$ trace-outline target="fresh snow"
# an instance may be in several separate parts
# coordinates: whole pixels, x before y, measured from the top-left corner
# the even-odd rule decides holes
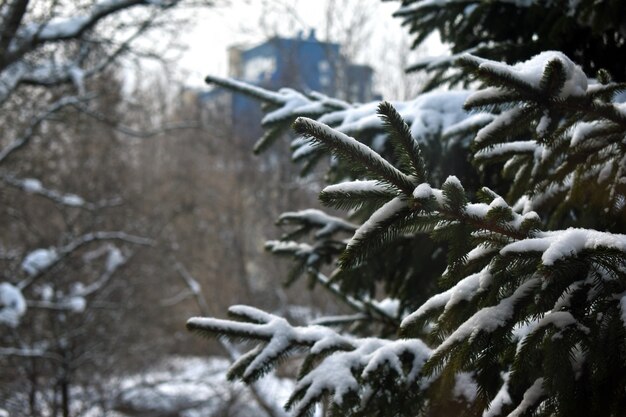
[[[358,226],[348,222],[341,218],[329,215],[318,209],[307,209],[295,212],[284,212],[279,218],[279,222],[304,222],[321,227],[315,234],[316,237],[321,237],[328,236],[338,231],[353,232]]]
[[[442,207],[445,203],[445,201],[442,190],[433,188],[427,183],[422,183],[417,186],[414,190],[412,194],[414,198],[420,199],[425,198],[434,197],[438,204]]]
[[[503,384],[498,392],[491,402],[488,409],[483,412],[482,417],[496,417],[501,415],[502,409],[505,406],[512,403],[512,400],[508,391],[508,384],[510,373],[508,372],[502,374]]]
[[[484,127],[479,130],[474,140],[475,143],[479,144],[484,141],[491,137],[494,133],[511,125],[515,119],[521,116],[524,112],[524,108],[520,106],[504,111],[500,114],[490,123]],[[473,97],[469,98],[472,99]]]
[[[560,231],[543,232],[538,234],[538,237],[518,241],[507,245],[499,251],[503,255],[514,253],[537,252],[542,252],[542,263],[545,265],[552,265],[557,261],[567,257],[575,256],[582,251],[588,249],[608,248],[626,252],[626,235],[609,233],[586,229],[574,228],[570,228]]]
[[[74,194],[67,194],[63,196],[62,196],[60,202],[65,205],[70,206],[76,207],[80,207],[85,205],[85,202],[81,197]]]
[[[573,147],[578,145],[588,137],[594,134],[602,131],[611,126],[612,124],[606,121],[593,121],[591,122],[580,122],[575,125],[572,129],[570,144]]]
[[[471,115],[463,109],[463,104],[472,91],[466,90],[431,92],[419,95],[416,99],[403,102],[396,101],[390,102],[409,126],[412,135],[418,142],[422,142],[435,135],[439,135],[442,131],[461,122]],[[332,126],[339,131],[349,134],[369,130],[378,130],[383,131],[383,123],[378,114],[378,102],[369,103],[325,114],[318,121]]]
[[[473,114],[461,121],[446,128],[442,133],[444,136],[449,137],[454,136],[465,133],[472,130],[481,128],[493,121],[496,116],[492,114],[488,113],[476,113],[478,114]]]
[[[384,185],[383,183],[377,180],[357,180],[355,181],[350,181],[334,184],[327,186],[323,189],[323,192],[334,193],[348,193],[371,192],[389,192],[389,187]]]
[[[571,96],[582,96],[587,92],[588,80],[582,69],[561,52],[553,51],[544,51],[528,60],[514,65],[509,65],[500,62],[480,59],[480,68],[503,75],[513,77],[526,83],[536,89],[540,89],[540,84],[547,64],[554,60],[558,60],[562,63],[565,73],[565,82],[558,94],[558,98],[565,99]],[[470,60],[476,58],[469,56]]]
[[[429,198],[433,195],[433,191],[431,187],[428,183],[423,183],[419,185],[414,189],[413,193],[413,197],[417,199],[424,199]]]
[[[4,324],[15,328],[19,323],[21,317],[25,314],[27,307],[26,302],[19,288],[7,282],[2,282],[0,285],[0,324]]]
[[[514,337],[518,340],[517,351],[520,349],[526,338],[542,328],[552,325],[558,330],[555,337],[557,337],[559,331],[569,326],[576,326],[581,331],[588,335],[589,329],[581,324],[574,318],[570,312],[566,311],[549,311],[544,314],[544,316],[538,319],[534,319],[528,322],[519,324],[514,328],[513,333]]]
[[[416,380],[423,365],[429,357],[431,351],[424,343],[417,339],[399,340],[393,341],[369,338],[371,339],[355,339],[356,346],[355,350],[344,352],[336,352],[323,360],[319,365],[297,382],[296,390],[301,389],[305,390],[304,396],[292,411],[296,415],[303,411],[304,405],[310,400],[318,397],[326,391],[333,392],[333,402],[338,405],[342,405],[345,395],[351,392],[359,392],[362,387],[354,375],[354,368],[364,367],[360,377],[366,379],[382,366],[392,369],[404,380],[410,383]],[[413,357],[412,365],[406,376],[400,358],[409,352]]]
[[[407,207],[407,202],[399,197],[395,197],[377,210],[369,217],[369,219],[358,228],[348,243],[347,248],[352,246],[375,228],[381,223],[385,221]]]
[[[119,248],[111,244],[108,248],[108,253],[106,261],[105,267],[107,271],[114,271],[120,266],[126,262],[126,259]]]
[[[478,391],[478,386],[476,382],[473,377],[473,374],[468,372],[462,372],[455,375],[455,385],[453,391],[453,396],[458,399],[463,399],[470,403],[474,401],[477,395]]]
[[[131,375],[114,384],[117,394],[113,400],[113,408],[124,415],[135,415],[154,416],[175,415],[183,417],[201,417],[213,415],[219,415],[227,410],[241,417],[256,417],[266,414],[257,404],[255,399],[243,384],[228,382],[226,375],[230,361],[217,357],[171,357],[140,375]],[[285,403],[293,387],[291,380],[268,374],[255,385],[263,399],[277,408]]]
[[[41,181],[31,178],[27,178],[22,181],[22,185],[25,191],[32,193],[36,193],[41,191],[43,188]]]
[[[621,318],[624,325],[626,328],[626,293],[619,298],[619,305],[621,312]]]
[[[383,312],[390,317],[396,317],[399,315],[400,307],[400,300],[390,298],[386,298],[380,301],[373,301],[372,304],[378,309]]]
[[[71,311],[75,313],[81,313],[85,311],[87,303],[85,298],[80,296],[73,296],[64,301],[67,308]]]
[[[270,240],[265,242],[265,248],[274,253],[291,253],[298,257],[306,258],[306,263],[309,265],[314,264],[319,258],[312,246],[306,243],[291,241]]]
[[[507,416],[510,417],[518,417],[525,414],[529,409],[537,404],[541,398],[545,394],[545,390],[543,388],[543,378],[538,378],[528,390],[524,393],[523,398],[519,405]]]
[[[534,153],[538,147],[544,147],[538,144],[533,140],[528,141],[516,141],[498,144],[490,148],[482,149],[475,153],[474,157],[477,159],[491,158],[512,153],[518,154],[523,153]]]
[[[29,253],[24,259],[21,266],[26,273],[33,276],[45,270],[56,262],[57,262],[59,256],[57,252],[54,248],[47,248],[49,249],[40,248]]]
[[[292,116],[297,112],[301,112],[304,114],[320,114],[325,108],[319,103],[312,103],[310,99],[298,91],[288,88],[283,88],[278,91],[278,93],[283,101],[284,99],[284,105],[278,109],[270,112],[265,115],[262,120],[262,124],[265,125],[277,122]]]
[[[486,289],[491,281],[491,275],[487,266],[484,269],[477,273],[468,276],[464,278],[451,288],[441,293],[434,295],[425,302],[414,312],[409,315],[402,321],[401,326],[406,326],[434,310],[444,308],[444,312],[448,310],[462,301],[469,301],[473,299],[477,293]]]
[[[546,110],[546,112],[541,118],[536,128],[536,133],[541,137],[546,135],[547,131],[548,128],[551,122],[551,119],[548,112]]]
[[[463,323],[436,348],[434,354],[441,352],[466,339],[471,339],[476,336],[481,332],[485,332],[489,333],[504,325],[510,320],[513,315],[516,302],[521,298],[525,296],[541,283],[539,278],[531,278],[519,286],[512,295],[501,300],[497,305],[483,308],[479,310],[467,320]]]
[[[254,323],[237,322],[212,318],[192,318],[187,322],[195,328],[220,329],[224,331],[248,334],[266,340],[265,344],[254,349],[255,358],[248,363],[244,371],[244,377],[264,367],[267,361],[277,357],[294,346],[310,346],[311,354],[318,354],[330,349],[351,347],[352,349],[336,351],[321,360],[316,367],[298,381],[293,392],[302,391],[303,395],[292,410],[296,415],[303,410],[309,400],[317,399],[322,393],[327,392],[331,394],[335,403],[341,405],[347,393],[357,392],[362,388],[355,375],[355,370],[361,368],[361,377],[367,379],[376,370],[382,366],[395,370],[408,383],[414,382],[419,376],[422,367],[432,352],[420,339],[391,340],[372,338],[358,338],[342,335],[329,328],[318,326],[299,327],[290,325],[285,319],[248,306],[233,306],[228,310],[235,315],[245,317]],[[405,371],[400,360],[410,354],[413,359],[411,367]],[[240,360],[247,360],[244,354]]]

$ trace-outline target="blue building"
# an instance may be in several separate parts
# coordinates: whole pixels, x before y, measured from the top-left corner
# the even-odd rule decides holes
[[[373,70],[369,66],[352,64],[341,55],[340,44],[320,41],[315,38],[315,32],[311,31],[308,37],[285,38],[275,37],[257,46],[246,49],[237,46],[229,48],[229,76],[276,91],[283,87],[291,87],[304,92],[314,90],[338,98],[354,102],[364,102],[373,100],[372,84]],[[260,120],[262,116],[258,102],[240,94],[231,94],[220,88],[216,88],[208,92],[201,94],[199,98],[202,104],[217,103],[230,108],[230,114],[236,134],[242,137],[257,139],[261,133]]]

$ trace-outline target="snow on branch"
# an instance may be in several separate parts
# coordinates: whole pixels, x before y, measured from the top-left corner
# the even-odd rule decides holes
[[[64,206],[82,208],[88,210],[96,210],[102,208],[118,205],[121,203],[121,199],[116,199],[104,200],[96,203],[85,201],[85,199],[75,194],[64,193],[44,187],[40,180],[32,178],[18,178],[12,175],[0,173],[0,179],[9,185],[22,190],[28,193],[42,196],[56,203]]]
[[[453,90],[424,93],[412,100],[404,101],[391,101],[390,103],[408,125],[412,136],[419,143],[425,142],[429,137],[438,135],[441,131],[461,122],[471,115],[463,109],[463,104],[472,92],[468,90]],[[372,102],[358,105],[326,114],[318,120],[322,123],[327,124],[339,131],[348,134],[355,134],[359,132],[376,131],[384,134],[384,122],[379,116],[378,112],[379,102]]]
[[[52,248],[46,249],[38,249],[31,252],[25,257],[22,263],[22,269],[31,277],[15,286],[7,282],[0,283],[0,322],[12,327],[16,327],[28,308],[48,309],[81,313],[87,308],[87,298],[100,290],[109,282],[112,277],[130,258],[133,254],[125,256],[119,248],[109,244],[105,248],[107,255],[104,265],[104,269],[99,278],[87,285],[78,282],[74,284],[67,294],[57,291],[53,301],[52,294],[47,294],[40,300],[26,300],[22,293],[23,289],[37,277],[58,263],[63,256],[69,254],[67,246],[59,249]]]
[[[26,255],[22,262],[22,268],[28,276],[16,286],[22,290],[31,285],[35,280],[48,271],[66,257],[82,247],[93,242],[107,240],[117,240],[139,245],[152,245],[154,241],[147,238],[133,235],[123,232],[115,231],[111,232],[101,231],[86,234],[76,238],[65,245],[59,247],[41,248],[35,250]]]
[[[25,313],[27,308],[26,301],[23,296],[21,290],[17,287],[7,282],[2,282],[0,285],[0,323],[7,325],[11,327],[16,327],[19,323],[20,319]]]
[[[314,114],[321,114],[328,111],[346,108],[352,106],[348,103],[337,99],[331,98],[317,92],[313,92],[308,96],[289,88],[284,88],[276,92],[272,91],[240,81],[230,78],[225,78],[214,76],[207,76],[204,81],[208,84],[213,84],[238,92],[245,94],[278,107],[267,114],[262,121],[263,124],[270,124],[295,115]]]
[[[310,273],[314,274],[315,279],[333,294],[354,310],[367,317],[394,324],[397,328],[398,322],[397,316],[400,316],[399,301],[388,298],[380,301],[371,299],[366,296],[352,296],[345,294],[337,283],[333,282],[332,277],[330,278],[318,271],[311,270]]]
[[[439,345],[433,353],[433,355],[444,355],[449,354],[449,350],[463,341],[469,339],[469,341],[476,338],[481,332],[490,333],[501,327],[507,326],[514,319],[515,311],[522,299],[529,297],[534,289],[538,287],[540,283],[540,278],[531,278],[517,288],[514,293],[500,301],[497,305],[484,308],[478,311],[461,325]]]
[[[251,383],[266,372],[268,368],[297,348],[306,348],[309,353],[303,365],[302,374],[287,405],[297,416],[304,416],[325,395],[332,395],[331,402],[340,408],[349,397],[369,389],[357,383],[357,378],[365,380],[365,385],[376,386],[378,381],[374,375],[383,368],[408,384],[414,384],[421,376],[421,368],[430,356],[430,349],[418,339],[393,341],[374,338],[358,339],[340,334],[328,328],[317,326],[297,327],[290,324],[284,319],[248,306],[234,306],[229,309],[230,314],[245,322],[208,318],[190,318],[187,323],[187,329],[204,334],[258,340],[261,344],[244,355],[231,367],[230,375]],[[311,362],[319,357],[317,364]]]
[[[16,356],[26,358],[45,358],[54,360],[58,361],[62,361],[62,357],[58,355],[51,352],[48,352],[40,348],[16,348],[0,347],[0,356]]]
[[[279,132],[286,129],[286,122],[291,122],[300,116],[316,119],[340,132],[350,135],[367,135],[376,138],[371,145],[380,151],[388,139],[384,121],[379,117],[379,101],[362,104],[352,104],[328,97],[317,92],[305,94],[286,88],[275,92],[232,79],[208,76],[206,82],[250,96],[271,105],[263,120],[263,124],[268,130],[255,146],[255,152],[263,149],[272,141]],[[408,126],[412,136],[419,144],[441,134],[441,132],[462,122],[469,117],[485,116],[489,113],[480,113],[472,115],[463,109],[463,104],[472,92],[467,90],[427,92],[409,101],[395,101],[391,103]],[[313,157],[320,150],[297,137],[292,143],[293,159],[298,161]]]
[[[100,73],[112,62],[122,54],[128,52],[131,43],[138,37],[156,24],[158,13],[176,6],[183,0],[160,1],[148,0],[98,0],[84,10],[77,9],[73,15],[52,16],[41,22],[30,21],[27,11],[23,10],[21,16],[17,16],[7,30],[3,30],[0,39],[0,102],[4,102],[20,84],[40,85],[48,87],[65,83],[73,83],[81,94],[85,91],[84,79]],[[133,28],[130,35],[117,46],[86,68],[87,59],[95,49],[94,45],[99,43],[101,36],[93,30],[103,19],[135,7],[151,8],[154,12],[135,19],[129,27]],[[57,42],[66,42],[74,39],[81,43],[77,53],[62,60],[57,57],[49,58],[28,59],[35,51],[40,51],[45,44]],[[90,31],[95,34],[86,42],[84,34]]]
[[[85,14],[59,19],[52,19],[43,23],[29,24],[25,25],[18,30],[11,49],[12,53],[18,53],[23,54],[27,51],[32,49],[42,43],[60,41],[72,39],[80,37],[83,33],[91,28],[104,18],[110,15],[135,6],[142,5],[154,5],[162,8],[173,7],[179,0],[156,2],[148,0],[99,0],[92,5],[90,10]]]
[[[626,253],[626,235],[578,228],[567,228],[569,229],[558,231],[551,231],[538,233],[534,238],[527,239],[511,243],[500,250],[500,254],[504,255],[509,254],[520,254],[533,252],[537,252],[541,253],[541,260],[543,265],[548,266],[554,265],[558,261],[567,257],[574,257],[586,250],[593,250],[608,249]]]
[[[479,72],[495,77],[493,84],[502,83],[503,88],[509,85],[516,85],[524,88],[528,86],[538,91],[545,90],[548,86],[546,82],[553,65],[558,67],[553,70],[563,73],[559,88],[551,93],[562,99],[582,96],[587,92],[588,82],[586,75],[579,66],[575,64],[563,53],[554,51],[545,51],[528,60],[514,65],[508,65],[504,63],[484,59],[468,54],[461,58],[462,62],[476,66]]]
[[[288,224],[301,224],[310,225],[319,228],[315,234],[315,238],[327,237],[334,234],[339,231],[349,232],[353,232],[356,230],[357,226],[338,217],[329,215],[318,209],[306,209],[295,212],[286,212],[280,215],[278,222],[279,225]]]
[[[347,161],[353,163],[355,167],[360,166],[378,179],[384,180],[401,190],[411,190],[414,188],[412,180],[373,150],[355,139],[334,129],[320,122],[300,116],[295,122],[293,127],[296,132],[310,139],[312,142],[319,143],[341,156]]]

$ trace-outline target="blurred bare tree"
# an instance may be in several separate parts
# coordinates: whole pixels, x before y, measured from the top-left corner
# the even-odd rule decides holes
[[[120,136],[148,137],[167,130],[189,127],[187,123],[163,126],[164,116],[139,124],[136,110],[132,119],[124,110],[120,70],[122,63],[140,59],[159,59],[171,44],[145,42],[146,37],[156,33],[164,39],[183,23],[176,12],[185,7],[211,6],[212,1],[156,0],[41,1],[7,0],[0,3],[0,263],[0,403],[13,415],[78,415],[104,400],[105,377],[112,368],[120,368],[119,340],[137,338],[138,328],[120,326],[128,311],[136,309],[134,284],[127,285],[130,261],[145,247],[155,244],[148,225],[131,221],[130,191],[124,186],[131,174],[131,155],[120,151]]]

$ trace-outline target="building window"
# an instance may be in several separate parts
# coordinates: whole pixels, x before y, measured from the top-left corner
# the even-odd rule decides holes
[[[274,57],[262,56],[254,57],[245,62],[244,72],[243,76],[245,81],[254,83],[268,81],[275,72],[276,70],[276,60]]]

